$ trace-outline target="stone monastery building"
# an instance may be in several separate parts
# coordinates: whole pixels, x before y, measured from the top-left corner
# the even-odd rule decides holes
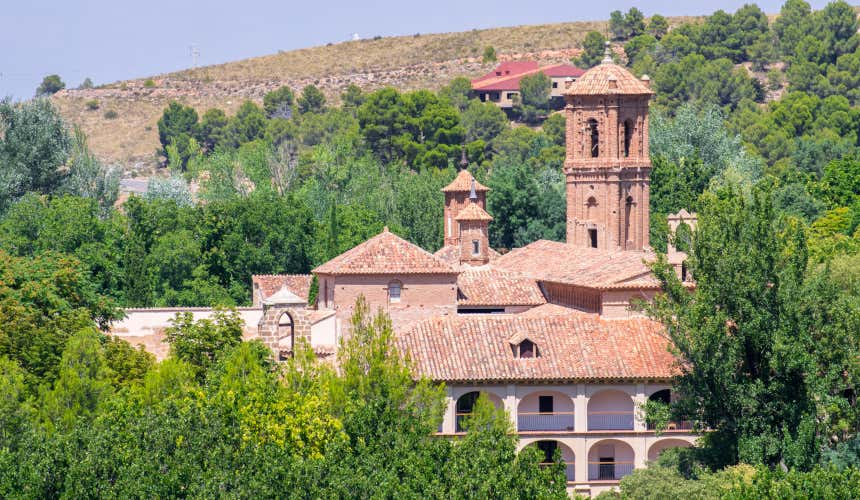
[[[619,479],[671,447],[689,446],[696,438],[688,422],[675,422],[659,435],[648,428],[638,407],[650,399],[668,402],[674,396],[669,386],[676,367],[660,325],[631,309],[633,299],[651,299],[660,287],[646,264],[655,257],[649,246],[649,197],[648,104],[652,94],[647,77],[640,80],[608,59],[583,74],[565,90],[566,137],[567,243],[540,240],[502,255],[489,247],[488,228],[493,216],[486,211],[487,189],[464,169],[444,190],[444,247],[431,254],[387,230],[312,270],[319,283],[318,303],[307,304],[311,275],[253,276],[253,307],[239,309],[247,325],[246,338],[260,338],[282,358],[290,355],[298,337],[307,339],[321,359],[333,356],[340,336],[348,335],[349,318],[357,296],[364,295],[372,309],[382,308],[391,316],[401,349],[409,353],[419,374],[447,384],[448,406],[439,434],[455,435],[463,431],[462,422],[481,393],[509,412],[522,446],[535,445],[546,453],[548,461],[558,449],[567,466],[568,487],[580,493],[596,494],[617,484]],[[112,331],[134,343],[142,342],[162,357],[167,351],[161,340],[163,329],[177,309],[133,309]],[[669,218],[673,229],[682,221],[694,223],[696,218],[683,211]],[[686,282],[681,265],[684,255],[670,250],[670,260]],[[194,315],[206,318],[212,310],[198,309]]]

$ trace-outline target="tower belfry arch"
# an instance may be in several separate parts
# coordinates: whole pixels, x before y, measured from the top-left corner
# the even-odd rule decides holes
[[[567,188],[567,242],[573,245],[611,250],[640,250],[648,248],[650,175],[651,169],[648,144],[648,105],[652,93],[648,77],[637,78],[624,68],[613,63],[608,43],[606,56],[600,64],[589,70],[569,86],[565,93],[565,113],[567,118],[565,171]]]

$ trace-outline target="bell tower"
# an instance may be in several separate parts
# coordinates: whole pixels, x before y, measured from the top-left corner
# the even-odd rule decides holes
[[[567,242],[577,246],[611,250],[642,250],[649,247],[649,190],[651,166],[648,143],[648,105],[652,93],[648,77],[637,78],[624,68],[614,64],[607,44],[606,56],[600,64],[587,71],[565,90],[566,138],[566,157],[564,166],[567,196]]]

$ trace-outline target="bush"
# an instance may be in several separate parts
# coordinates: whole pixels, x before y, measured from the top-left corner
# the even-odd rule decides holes
[[[118,117],[118,113],[114,110],[107,110],[104,114],[104,118],[110,120],[115,119]]]
[[[99,109],[100,105],[99,101],[97,100],[90,100],[85,103],[86,108],[91,111],[93,111]]]
[[[496,62],[497,58],[495,49],[491,46],[487,46],[484,50],[482,58],[483,63]]]
[[[146,88],[153,88],[156,86],[155,82],[151,79],[147,79],[146,81],[145,79],[143,86]]]

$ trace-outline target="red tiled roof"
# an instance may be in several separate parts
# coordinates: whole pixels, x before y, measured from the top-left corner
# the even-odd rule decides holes
[[[520,80],[525,76],[534,74],[541,72],[545,74],[549,77],[556,78],[567,77],[576,78],[585,73],[582,69],[570,65],[559,64],[537,68],[539,67],[535,67],[518,73],[513,73],[493,78],[484,78],[472,81],[472,89],[478,91],[518,91],[520,88]]]
[[[604,95],[608,94],[631,95],[649,95],[653,93],[651,89],[642,80],[638,79],[625,68],[610,62],[603,62],[588,70],[565,90],[564,95]]]
[[[465,221],[492,221],[493,217],[489,214],[476,203],[470,203],[463,209],[462,209],[454,219],[458,221],[462,220]]]
[[[547,240],[540,240],[514,250],[496,259],[494,266],[500,269],[530,277],[542,281],[561,283],[600,289],[655,289],[660,287],[659,282],[651,273],[645,262],[655,259],[652,253],[641,251],[611,251],[575,246]]]
[[[492,71],[479,78],[472,80],[472,83],[499,78],[502,77],[513,74],[518,74],[537,69],[539,66],[538,62],[534,61],[508,61],[500,64]]]
[[[539,305],[547,303],[535,280],[495,269],[490,266],[482,266],[463,270],[458,277],[457,283],[458,289],[458,304],[462,306],[478,306]]]
[[[383,232],[323,264],[312,271],[315,274],[346,275],[371,274],[456,274],[456,270],[449,264],[417,246],[391,233],[386,226]]]
[[[460,252],[461,248],[460,245],[455,245],[447,245],[436,251],[433,255],[438,258],[439,258],[457,268],[460,266]],[[500,255],[498,252],[491,248],[488,249],[489,257],[489,261],[491,262]]]
[[[420,322],[398,337],[399,348],[408,353],[415,366],[416,374],[436,381],[461,382],[635,380],[668,379],[676,374],[675,359],[668,351],[669,342],[662,334],[662,324],[643,318],[620,320],[602,320],[595,315],[573,311],[569,314],[543,317],[531,317],[520,315],[465,315],[449,318],[436,318]],[[508,340],[521,333],[538,345],[539,358],[516,359]]]
[[[253,289],[258,296],[253,297],[253,302],[256,304],[260,301],[267,298],[275,293],[285,286],[292,293],[301,298],[307,299],[309,294],[312,277],[310,274],[284,274],[280,275],[253,275],[252,278]]]
[[[478,182],[467,170],[461,170],[450,184],[441,189],[444,192],[471,192],[472,182],[475,179],[475,192],[488,191],[491,189]]]

